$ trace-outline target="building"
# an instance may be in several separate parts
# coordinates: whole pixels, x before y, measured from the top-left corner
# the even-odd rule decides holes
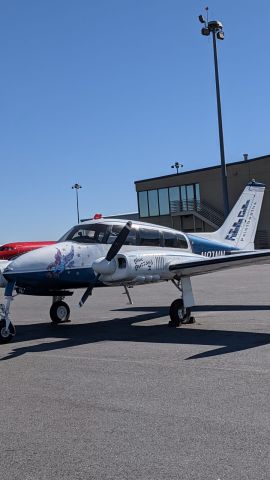
[[[212,231],[218,229],[224,220],[222,187],[221,178],[221,166],[216,166],[169,175],[141,180],[135,182],[138,199],[138,208],[140,220],[174,228],[185,231]],[[249,181],[253,179],[266,184],[266,189],[255,241],[256,248],[270,248],[270,220],[269,216],[270,208],[270,155],[249,159],[244,154],[244,160],[227,164],[229,203],[231,209]]]

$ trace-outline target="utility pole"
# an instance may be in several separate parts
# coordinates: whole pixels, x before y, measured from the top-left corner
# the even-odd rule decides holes
[[[220,40],[224,40],[223,26],[221,22],[216,20],[210,21],[204,19],[203,15],[199,15],[199,21],[205,25],[201,30],[201,34],[208,37],[212,33],[213,44],[215,76],[216,90],[217,109],[218,117],[219,139],[220,147],[221,169],[222,183],[223,199],[224,211],[225,216],[228,216],[229,212],[228,183],[227,185],[227,174],[225,158],[224,145],[223,131],[222,118],[221,106],[220,91],[219,78],[218,61],[216,39]],[[208,7],[206,7],[207,13],[208,11]]]
[[[76,193],[76,197],[77,213],[77,221],[78,225],[80,221],[79,218],[80,218],[79,215],[79,205],[78,194],[78,190],[82,188],[82,186],[80,184],[76,183],[72,186],[72,189],[75,189]]]

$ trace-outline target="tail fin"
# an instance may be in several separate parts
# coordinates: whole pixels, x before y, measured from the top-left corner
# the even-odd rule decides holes
[[[253,179],[246,187],[223,224],[220,229],[214,232],[205,233],[200,235],[212,240],[223,243],[232,247],[241,249],[242,250],[254,250],[254,240],[256,232],[264,194],[265,188],[264,184],[256,182]]]

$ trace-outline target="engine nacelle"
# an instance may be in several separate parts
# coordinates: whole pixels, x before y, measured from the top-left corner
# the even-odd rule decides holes
[[[101,275],[100,280],[106,283],[129,283],[140,284],[156,282],[167,278],[168,274],[171,276],[168,266],[168,260],[165,256],[154,253],[147,253],[139,254],[137,253],[119,254],[115,257],[114,272]]]

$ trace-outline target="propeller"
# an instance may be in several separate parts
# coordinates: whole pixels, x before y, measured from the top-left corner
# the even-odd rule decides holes
[[[107,253],[106,257],[102,259],[98,262],[93,262],[93,268],[97,273],[94,286],[90,284],[84,293],[79,303],[79,306],[82,307],[87,299],[92,293],[93,288],[96,286],[99,279],[102,273],[113,273],[114,269],[112,269],[111,261],[112,261],[118,253],[125,242],[130,232],[132,226],[132,222],[128,221],[116,238]]]

